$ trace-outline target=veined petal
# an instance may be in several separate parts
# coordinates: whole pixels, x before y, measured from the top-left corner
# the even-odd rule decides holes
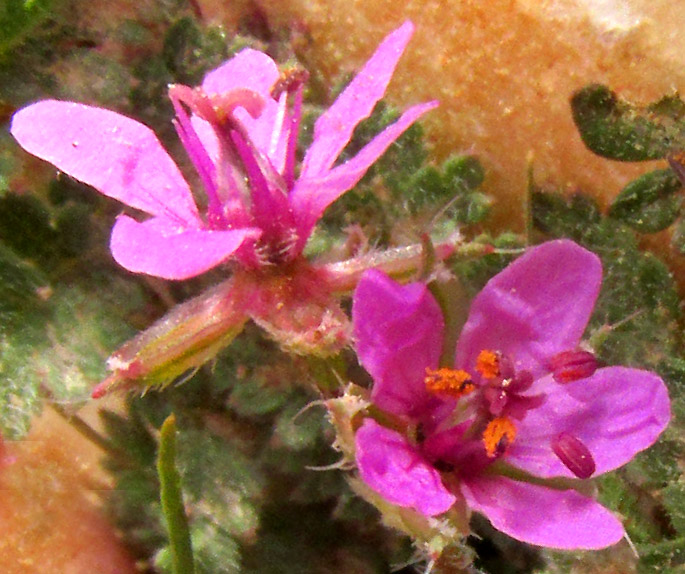
[[[317,121],[314,128],[314,135],[312,144],[307,151],[302,166],[301,177],[306,178],[320,176],[330,169],[344,148],[348,143],[357,124],[370,115],[375,105],[383,96],[397,64],[413,33],[413,24],[408,21],[384,39],[375,52],[362,69],[331,106]]]
[[[447,511],[457,500],[456,496],[447,490],[442,482],[440,474],[403,436],[396,432],[381,426],[372,419],[366,419],[356,434],[356,461],[361,477],[365,483],[391,503],[404,507],[410,507],[427,516],[434,516]]]
[[[518,540],[536,545],[564,550],[604,548],[619,542],[624,535],[624,530],[619,520],[608,510],[595,501],[572,490],[561,491],[527,483],[519,482],[502,477],[482,475],[462,482],[461,489],[467,503],[472,509],[485,515],[496,529]]]
[[[425,389],[426,368],[436,368],[441,353],[444,322],[439,306],[424,284],[416,283],[402,286],[379,271],[371,270],[364,273],[354,294],[352,314],[357,353],[362,364],[374,379],[372,398],[379,407],[400,415],[411,415],[424,412],[429,401],[434,400]]]
[[[368,169],[388,148],[397,138],[421,116],[438,105],[435,101],[414,106],[406,110],[397,121],[387,127],[360,150],[358,154],[343,164],[326,173],[322,177],[306,178],[301,176],[295,185],[290,195],[291,206],[298,222],[298,229],[302,249],[316,223],[327,207],[357,183],[364,175]]]
[[[153,132],[141,123],[112,111],[71,102],[45,100],[22,109],[13,116],[11,133],[26,151],[47,161],[74,178],[92,186],[102,193],[137,209],[192,227],[201,225],[192,195],[182,175]]]
[[[110,246],[113,257],[121,265],[132,272],[143,273],[168,279],[186,279],[200,274],[223,262],[235,252],[246,238],[257,237],[260,230],[247,228],[223,231],[184,228],[169,220],[158,218],[154,218],[141,223],[123,214],[117,220],[112,231]]]
[[[518,370],[529,370],[536,378],[547,371],[547,360],[559,352],[575,348],[582,337],[599,292],[602,270],[599,257],[569,240],[555,240],[532,248],[488,282],[472,303],[469,315],[457,345],[457,366],[472,372],[479,352],[484,349],[500,351],[511,357]]]
[[[236,89],[250,89],[268,97],[273,86],[280,77],[280,73],[276,64],[270,57],[262,52],[251,49],[244,49],[223,64],[206,74],[202,84],[203,90],[209,94],[220,94]]]
[[[535,384],[537,389],[545,388],[546,400],[539,408],[529,410],[524,420],[519,423],[517,438],[507,455],[507,461],[537,476],[546,477],[573,475],[552,451],[551,442],[562,432],[566,432],[581,440],[591,453],[596,465],[595,475],[607,472],[625,464],[639,452],[647,448],[655,442],[670,420],[670,409],[667,389],[663,381],[653,372],[623,367],[610,367],[597,370],[591,377],[563,385],[554,383],[551,375]]]

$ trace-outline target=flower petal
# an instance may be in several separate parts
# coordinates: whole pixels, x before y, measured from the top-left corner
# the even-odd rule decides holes
[[[352,313],[357,353],[362,364],[374,379],[372,398],[379,407],[400,415],[413,415],[425,412],[428,403],[432,398],[425,389],[426,368],[436,368],[441,352],[444,321],[438,304],[423,283],[415,283],[402,286],[379,271],[369,269],[362,277],[354,294]]]
[[[469,506],[487,517],[495,528],[518,540],[540,546],[567,550],[580,549],[601,549],[619,542],[624,535],[624,530],[619,520],[608,510],[595,501],[572,490],[562,491],[494,476],[480,476],[463,482],[461,490]]]
[[[194,201],[188,186],[176,165],[164,149],[153,132],[141,123],[112,111],[71,102],[47,100],[25,107],[13,116],[11,133],[25,150],[51,163],[63,172],[132,207],[193,227],[200,226],[200,221]]]
[[[357,183],[364,175],[368,169],[388,148],[395,140],[423,114],[437,106],[437,102],[429,102],[414,106],[406,110],[399,119],[377,135],[351,159],[327,173],[323,177],[305,178],[301,177],[296,183],[290,195],[290,202],[298,222],[299,235],[302,249],[314,226],[327,207]]]
[[[357,124],[370,115],[375,105],[383,96],[397,64],[413,33],[413,24],[407,20],[403,25],[387,36],[361,70],[326,112],[315,123],[313,141],[303,160],[301,176],[305,178],[320,176],[330,169],[350,139]]]
[[[664,382],[653,372],[622,367],[610,367],[597,370],[591,377],[563,385],[554,383],[550,375],[536,384],[536,388],[545,388],[547,399],[541,406],[528,412],[524,420],[519,424],[517,438],[507,454],[507,461],[537,476],[546,477],[573,475],[552,451],[551,442],[562,432],[566,432],[581,440],[592,455],[596,464],[595,475],[607,472],[625,464],[639,452],[653,444],[669,422],[670,412],[668,393]]]
[[[569,240],[557,240],[544,243],[528,251],[488,282],[472,303],[469,316],[458,343],[456,364],[461,368],[473,371],[479,352],[484,349],[500,351],[510,356],[518,369],[529,370],[536,378],[548,371],[547,360],[559,352],[576,348],[587,324],[600,288],[602,271],[599,257]]]
[[[205,75],[202,85],[203,90],[209,94],[221,94],[236,89],[249,89],[268,97],[273,86],[280,77],[280,73],[276,64],[270,57],[262,52],[251,49],[244,49],[226,62]]]
[[[356,434],[356,459],[361,477],[369,486],[390,502],[399,506],[413,508],[427,516],[433,516],[447,511],[456,501],[456,496],[447,490],[442,482],[440,474],[403,436],[396,432],[381,426],[372,419],[366,419]]]
[[[222,231],[215,231],[199,229],[189,229],[177,226],[173,222],[160,218],[154,218],[141,223],[124,215],[118,218],[112,231],[110,247],[114,259],[125,268],[135,273],[143,273],[168,279],[184,279],[198,275],[223,262],[235,252],[246,238],[259,236],[258,230],[250,228]]]

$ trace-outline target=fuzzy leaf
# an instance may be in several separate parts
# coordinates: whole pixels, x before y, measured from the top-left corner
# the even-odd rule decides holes
[[[23,316],[27,309],[44,307],[46,299],[50,296],[51,290],[48,285],[48,279],[32,265],[28,264],[11,249],[0,242],[0,319],[2,323],[1,331],[7,332],[10,325],[19,327],[24,323]]]
[[[600,221],[599,207],[593,199],[581,194],[573,194],[569,198],[559,193],[553,192],[544,192],[534,189],[531,193],[531,208],[533,224],[542,231],[555,236],[579,239],[587,227]]]
[[[674,195],[683,188],[681,182],[671,169],[651,171],[641,176],[626,186],[612,203],[608,215],[625,223],[636,230],[643,233],[654,233],[669,227],[678,217],[682,203],[682,197]]]
[[[685,130],[683,104],[677,97],[669,96],[644,109],[620,99],[604,85],[590,85],[575,93],[571,100],[573,117],[585,145],[593,152],[604,157],[621,161],[642,161],[664,158],[671,150],[685,148]]]
[[[396,185],[396,192],[406,198],[410,211],[415,214],[428,207],[439,208],[447,207],[447,217],[466,225],[479,222],[487,215],[491,201],[487,196],[477,191],[484,179],[484,170],[477,158],[470,156],[452,156],[443,163],[440,169],[430,166],[424,167],[400,181]]]
[[[674,483],[665,488],[662,494],[663,498],[664,504],[669,513],[671,524],[680,536],[685,536],[685,484],[681,483]]]
[[[218,528],[231,535],[244,535],[255,530],[258,524],[257,512],[252,500],[261,494],[264,482],[259,472],[245,455],[232,445],[198,429],[192,429],[183,433],[179,438],[179,465],[183,479],[184,489],[191,512],[192,520],[203,517],[216,523]]]
[[[44,19],[49,15],[49,9],[51,4],[51,0],[6,0],[0,8],[0,58],[4,57],[12,47],[20,43],[27,34]]]
[[[192,524],[190,532],[191,540],[194,552],[196,574],[239,574],[241,570],[240,549],[237,542],[216,524],[209,520],[199,519]],[[155,566],[163,573],[171,572],[171,553],[169,547],[164,547],[155,556]]]

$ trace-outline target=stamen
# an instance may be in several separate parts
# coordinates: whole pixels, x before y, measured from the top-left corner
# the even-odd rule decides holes
[[[309,77],[309,73],[305,69],[296,67],[292,67],[282,70],[280,77],[274,85],[271,91],[271,96],[277,100],[283,91],[290,93],[297,90],[306,83]]]
[[[299,132],[300,121],[302,114],[303,92],[303,87],[301,84],[295,92],[293,107],[290,118],[290,124],[288,127],[288,136],[286,154],[286,159],[284,169],[284,178],[287,190],[290,191],[294,185],[296,156],[297,143]]]
[[[466,371],[447,368],[442,368],[435,370],[427,368],[424,381],[427,389],[431,393],[457,399],[469,394],[475,390],[475,385],[470,376]]]
[[[570,433],[562,432],[552,441],[551,446],[553,451],[565,466],[578,477],[582,479],[587,479],[595,472],[596,468],[595,462],[590,451],[582,441]]]
[[[477,357],[475,369],[486,379],[492,379],[498,377],[500,374],[500,357],[496,352],[489,350],[482,350]]]
[[[516,428],[512,421],[506,417],[497,417],[489,422],[483,433],[483,441],[487,455],[491,458],[497,458],[502,456],[513,442],[516,436]]]
[[[593,353],[579,349],[559,353],[549,360],[549,366],[553,374],[554,380],[559,383],[568,383],[591,376],[596,370],[598,366],[597,361]]]

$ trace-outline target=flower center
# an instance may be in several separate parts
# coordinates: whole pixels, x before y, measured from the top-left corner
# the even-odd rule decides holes
[[[424,382],[427,391],[440,398],[460,401],[447,416],[440,416],[435,432],[442,432],[465,424],[465,430],[460,430],[461,443],[447,458],[447,462],[436,456],[435,467],[442,471],[474,472],[476,468],[481,469],[506,454],[517,437],[517,422],[525,417],[528,410],[540,407],[546,399],[546,394],[526,394],[535,381],[533,374],[525,369],[517,370],[511,357],[496,350],[482,349],[477,356],[472,374],[465,370],[442,367],[436,369],[426,368]],[[595,463],[592,454],[584,443],[576,436],[568,432],[562,432],[551,440],[551,449],[563,464],[580,479],[587,479],[595,473]],[[547,365],[556,382],[563,384],[593,375],[597,367],[597,361],[592,353],[578,349],[559,353],[550,358]],[[417,443],[423,443],[424,436],[417,437]]]

